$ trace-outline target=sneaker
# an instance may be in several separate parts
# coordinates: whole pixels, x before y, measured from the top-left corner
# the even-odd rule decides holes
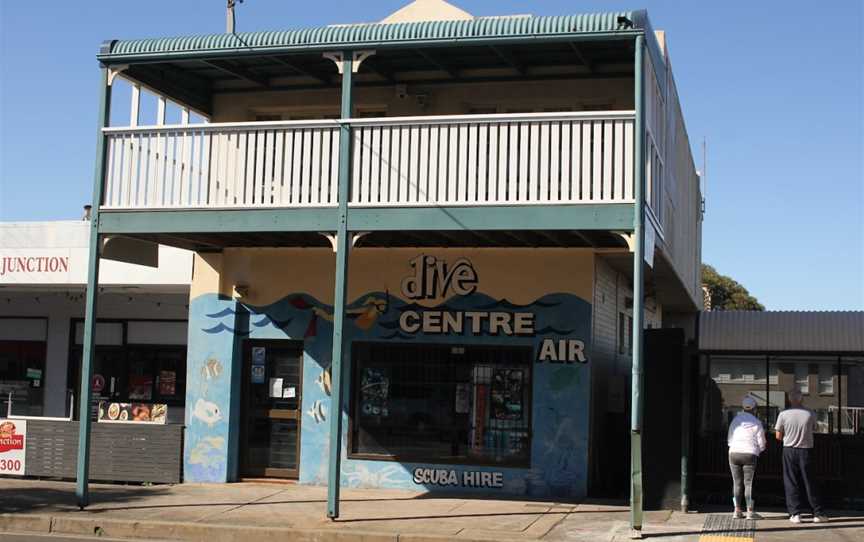
[[[748,511],[746,515],[746,519],[751,520],[759,520],[764,518],[759,514],[753,511]]]
[[[742,519],[744,518],[744,514],[740,511],[737,511],[737,510],[733,512],[732,517],[734,519]]]
[[[790,516],[789,521],[792,523],[797,524],[801,523],[801,520],[800,515],[797,514]]]
[[[830,520],[827,516],[821,515],[819,515],[814,517],[813,522],[816,523],[826,523]]]

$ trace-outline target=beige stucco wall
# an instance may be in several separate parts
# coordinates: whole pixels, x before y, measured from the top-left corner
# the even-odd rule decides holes
[[[403,279],[412,273],[409,261],[422,253],[445,260],[451,266],[461,258],[467,258],[476,270],[479,282],[477,291],[498,298],[505,298],[516,304],[528,304],[549,293],[572,293],[591,303],[593,288],[593,252],[583,249],[386,249],[364,248],[353,251],[349,265],[348,301],[352,301],[369,292],[387,291],[400,296],[400,286]],[[333,304],[335,254],[329,249],[228,248],[221,254],[200,254],[196,256],[191,299],[207,293],[218,293],[230,297],[238,284],[248,286],[248,291],[241,301],[258,306],[270,304],[292,293],[306,293],[325,303]],[[418,301],[429,306],[443,302],[443,298]]]
[[[633,108],[633,79],[594,79],[582,80],[470,83],[443,85],[409,84],[407,97],[400,97],[394,87],[360,87],[355,90],[355,107],[359,113],[370,112],[376,115],[382,110],[388,116],[408,116],[458,114],[467,114],[473,109],[495,108],[497,112],[558,111],[597,109],[629,110]],[[256,115],[287,115],[291,117],[319,117],[323,115],[339,116],[339,92],[335,89],[310,89],[304,90],[217,94],[214,98],[213,122],[234,122],[255,120]],[[423,106],[417,98],[418,93],[426,96]]]

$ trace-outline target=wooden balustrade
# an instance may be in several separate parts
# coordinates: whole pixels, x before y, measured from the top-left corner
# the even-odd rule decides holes
[[[633,201],[633,112],[582,112],[361,119],[352,119],[353,168],[350,206],[407,207],[438,205],[513,205],[595,203],[624,203]],[[336,205],[340,120],[234,123],[116,128],[107,128],[108,159],[103,209],[319,207]]]

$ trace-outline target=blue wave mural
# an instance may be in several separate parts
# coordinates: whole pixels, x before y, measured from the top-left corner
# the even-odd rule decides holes
[[[413,468],[433,467],[461,472],[497,472],[503,475],[502,492],[513,495],[583,497],[587,490],[587,470],[591,304],[569,293],[551,293],[523,306],[479,292],[466,296],[455,296],[434,307],[424,307],[393,296],[386,291],[369,292],[352,300],[347,307],[349,322],[346,332],[346,340],[437,343],[468,345],[532,345],[535,359],[544,340],[577,339],[586,343],[589,364],[534,363],[532,371],[531,461],[529,469],[385,462],[348,459],[344,447],[341,484],[352,487],[386,487],[436,491],[437,487],[414,483]],[[221,482],[236,479],[239,442],[239,385],[243,360],[234,358],[244,339],[290,339],[304,342],[300,471],[300,483],[326,484],[331,402],[328,370],[331,364],[333,307],[299,291],[264,306],[244,304],[213,294],[200,296],[190,303],[190,328],[201,332],[190,334],[187,385],[187,429],[184,456],[185,480],[197,482]],[[407,310],[532,312],[535,316],[533,336],[490,335],[486,329],[476,336],[466,324],[463,334],[441,334],[407,333],[399,328],[399,316]],[[348,409],[351,381],[344,379],[344,407]],[[347,445],[348,411],[340,413],[344,418],[343,446]],[[491,490],[460,487],[448,490],[487,492]]]
[[[207,318],[221,318],[227,316],[232,316],[236,314],[236,311],[232,308],[226,308],[222,310],[211,314],[206,314]]]
[[[238,331],[229,326],[221,322],[216,325],[210,328],[202,328],[202,332],[209,334],[217,334],[226,332],[234,334],[243,335],[247,335],[250,333],[247,331]]]

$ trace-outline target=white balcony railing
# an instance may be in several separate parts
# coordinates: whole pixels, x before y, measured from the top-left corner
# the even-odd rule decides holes
[[[347,121],[354,129],[351,206],[511,205],[633,202],[633,116],[632,112],[594,112],[358,119]],[[340,120],[238,123],[124,128],[106,128],[108,159],[102,209],[320,207],[336,205]]]
[[[131,128],[107,128],[108,159],[103,204],[105,209],[212,208],[232,208],[324,206],[336,205],[339,128],[331,121],[233,123]]]

